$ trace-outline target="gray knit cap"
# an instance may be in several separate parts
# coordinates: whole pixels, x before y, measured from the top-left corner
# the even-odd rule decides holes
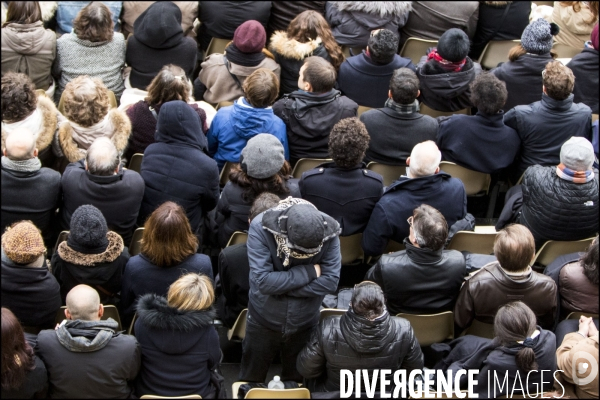
[[[108,245],[107,233],[108,231],[107,223],[101,211],[92,205],[82,205],[77,208],[71,217],[70,230],[67,241],[68,245],[78,251],[87,253],[90,252],[103,251]]]
[[[241,168],[245,171],[248,176],[258,179],[264,179],[272,177],[280,171],[285,161],[284,148],[280,141],[273,135],[268,133],[261,133],[250,139],[247,143],[241,154],[240,161]]]
[[[523,32],[521,39],[521,44],[526,52],[540,55],[549,53],[553,45],[553,37],[559,33],[559,26],[553,23],[549,23],[541,17],[528,25]]]
[[[590,141],[582,137],[572,137],[562,145],[560,153],[560,162],[570,169],[576,171],[585,171],[591,169],[595,158],[593,146]]]

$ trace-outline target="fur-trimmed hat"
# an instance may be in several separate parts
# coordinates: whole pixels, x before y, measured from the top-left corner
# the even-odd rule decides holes
[[[82,253],[91,254],[100,253],[106,250],[108,243],[107,233],[108,229],[106,221],[101,211],[92,205],[83,205],[78,207],[72,215],[70,225],[70,230],[67,243],[73,249]]]
[[[470,45],[469,39],[466,33],[460,29],[456,28],[451,28],[445,32],[439,39],[437,47],[437,53],[446,60],[453,62],[459,62],[465,59],[469,53]]]
[[[260,22],[253,20],[249,20],[240,25],[235,31],[233,39],[233,43],[242,53],[260,53],[266,45],[266,31]]]
[[[540,55],[549,53],[553,45],[553,37],[559,33],[560,29],[556,24],[547,22],[545,19],[539,18],[528,25],[523,32],[521,39],[521,45],[525,50],[526,52]]]
[[[280,141],[272,134],[262,133],[251,138],[247,143],[245,147],[241,152],[240,163],[242,169],[248,176],[258,179],[264,179],[272,177],[280,171],[285,161],[284,148]]]
[[[8,228],[2,236],[1,241],[2,248],[6,256],[12,261],[17,264],[30,264],[37,260],[46,250],[40,231],[31,221],[21,221]]]

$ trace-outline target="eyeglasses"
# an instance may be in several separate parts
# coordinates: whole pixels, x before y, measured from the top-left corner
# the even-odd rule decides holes
[[[407,220],[408,223],[410,227],[413,227],[413,216],[410,216]]]

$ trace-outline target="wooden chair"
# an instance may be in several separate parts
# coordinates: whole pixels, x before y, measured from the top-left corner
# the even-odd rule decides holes
[[[572,312],[567,315],[566,320],[579,320],[581,316],[590,317],[596,319],[600,318],[598,314],[587,313],[585,312]]]
[[[499,63],[508,61],[508,54],[511,49],[516,45],[520,44],[520,40],[499,40],[497,41],[490,41],[486,46],[480,56],[479,62],[484,69],[490,70],[498,66]]]
[[[141,172],[141,166],[143,159],[144,154],[142,153],[135,153],[131,158],[130,163],[129,161],[128,169],[135,171],[139,173]]]
[[[368,169],[380,174],[383,178],[384,187],[390,185],[401,176],[406,174],[406,165],[387,165],[372,161],[368,163],[367,168]]]
[[[320,321],[321,321],[327,318],[327,317],[340,315],[340,316],[345,314],[347,310],[330,308],[324,308],[320,310]]]
[[[220,181],[219,183],[221,187],[225,186],[229,180],[229,175],[233,166],[237,164],[238,163],[234,163],[227,161],[224,165],[220,173]]]
[[[397,314],[397,317],[405,318],[409,321],[415,333],[415,335],[421,347],[429,346],[434,343],[440,343],[446,340],[450,340],[454,339],[454,316],[452,310],[440,313],[427,315],[419,314],[411,314],[401,313]]]
[[[493,329],[493,324],[484,323],[478,320],[474,320],[470,327],[465,330],[463,334],[464,335],[468,334],[481,337],[492,339],[495,337]]]
[[[464,231],[460,231],[455,233],[447,247],[448,250],[468,251],[472,253],[483,254],[492,254],[494,243],[497,233],[495,232],[491,233]]]
[[[566,58],[570,59],[582,52],[582,49],[573,47],[555,42],[552,48],[552,50],[557,54],[557,58]]]
[[[599,119],[599,114],[592,114],[592,123],[593,123]]]
[[[131,241],[129,248],[129,252],[130,256],[134,256],[139,254],[141,251],[141,240],[143,235],[144,229],[144,227],[140,227],[135,230],[133,235]]]
[[[427,49],[431,47],[436,47],[438,42],[437,40],[429,40],[411,37],[406,40],[400,52],[400,56],[410,58],[415,66],[417,65],[420,60],[422,56],[426,55]]]
[[[283,389],[271,389],[257,388],[253,388],[248,391],[244,399],[310,399],[310,391],[305,388]]]
[[[445,161],[440,162],[440,170],[449,174],[453,177],[459,179],[463,182],[467,196],[486,195],[488,194],[491,181],[491,177],[490,174],[486,174],[468,169],[451,162]]]
[[[146,394],[141,396],[140,399],[202,399],[201,395],[195,394],[179,396],[162,396],[150,394]]]
[[[327,159],[305,158],[300,158],[297,162],[292,171],[293,178],[301,178],[303,172],[307,171],[316,167],[323,163],[332,162],[332,159]]]
[[[361,245],[362,233],[352,235],[348,236],[340,236],[340,248],[342,260],[341,262],[343,266],[344,265],[350,264],[355,261],[363,258],[363,253]]]
[[[117,101],[113,91],[109,90],[108,89],[108,93],[110,108],[117,108]],[[64,114],[64,91],[61,95],[58,106],[58,111],[62,114]]]
[[[122,329],[121,321],[119,313],[117,308],[113,305],[104,305],[104,313],[101,320],[106,320],[110,317],[118,323],[117,331],[121,331]],[[55,324],[59,324],[66,318],[65,313],[66,306],[62,306],[57,312],[55,319]]]
[[[61,231],[57,239],[56,243],[54,247],[54,253],[56,253],[59,246],[62,242],[67,240],[69,233],[69,231]]]
[[[233,245],[246,243],[248,238],[248,234],[246,232],[236,231],[235,231],[230,238],[226,245],[226,247],[233,246]]]
[[[128,329],[127,334],[131,335],[135,335],[134,330],[134,326],[137,319],[137,312],[135,313],[129,328]]]
[[[343,54],[344,54],[345,58],[348,58],[363,53],[361,52],[367,48],[365,47],[350,47],[343,45],[344,46],[340,46]]]
[[[539,266],[542,270],[559,256],[561,255],[578,252],[582,252],[586,250],[594,239],[594,237],[576,241],[552,241],[552,240],[545,242],[536,254],[533,264]]]
[[[227,334],[228,340],[233,341],[241,341],[244,339],[246,331],[246,321],[248,309],[242,310],[235,322],[233,327],[228,330]]]
[[[361,106],[359,106],[357,110],[357,117],[360,117],[363,113],[372,109],[371,107]]]
[[[218,102],[215,108],[217,111],[221,108],[233,105],[234,103],[230,101],[220,101],[222,102]]]
[[[424,103],[420,103],[420,113],[435,118],[443,116],[451,116],[455,114],[461,114],[470,115],[470,109],[468,108],[463,109],[455,111],[445,112],[447,111],[441,111],[435,110],[431,108]]]
[[[213,38],[211,40],[205,53],[205,60],[212,54],[219,53],[217,54],[222,54],[224,53],[227,46],[232,40],[230,39]]]

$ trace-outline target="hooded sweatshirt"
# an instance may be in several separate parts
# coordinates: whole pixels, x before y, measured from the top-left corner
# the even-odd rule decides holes
[[[233,105],[219,109],[212,123],[207,135],[209,152],[221,169],[226,161],[238,163],[242,151],[249,139],[260,133],[269,133],[278,138],[284,147],[286,160],[289,160],[289,154],[285,123],[275,115],[271,107],[263,108],[254,108],[247,102],[245,98],[241,97]]]
[[[126,55],[126,63],[132,67],[130,78],[130,83],[133,88],[145,90],[164,65],[169,63],[179,66],[185,71],[188,78],[192,75],[196,62],[196,43],[193,38],[185,37],[181,24],[182,20],[181,8],[171,2],[155,2],[138,17],[134,24],[134,34],[128,39]]]

